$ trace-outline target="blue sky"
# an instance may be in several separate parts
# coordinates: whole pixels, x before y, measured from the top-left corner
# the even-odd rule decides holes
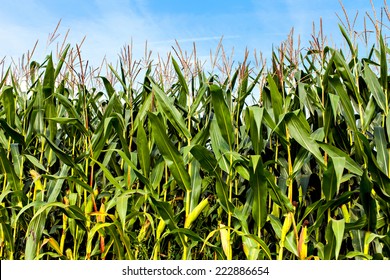
[[[146,40],[154,54],[159,53],[164,55],[171,50],[176,39],[183,49],[191,49],[193,42],[196,43],[198,56],[208,58],[210,49],[214,50],[222,36],[225,49],[229,54],[234,46],[236,59],[240,60],[246,47],[251,51],[255,49],[269,56],[273,45],[278,46],[287,36],[293,26],[296,34],[300,34],[303,46],[311,37],[312,25],[314,21],[318,26],[320,17],[322,17],[326,35],[337,44],[341,44],[336,13],[342,15],[342,10],[338,0],[230,0],[220,1],[204,0],[190,1],[168,0],[92,0],[88,1],[74,0],[21,0],[11,1],[0,0],[0,38],[2,38],[0,46],[0,59],[6,56],[16,58],[34,46],[35,42],[39,40],[37,55],[38,60],[56,45],[47,46],[48,33],[52,32],[61,18],[61,24],[59,30],[60,36],[56,42],[61,42],[66,32],[70,30],[68,41],[73,44],[79,43],[85,35],[86,39],[82,49],[84,58],[89,59],[93,64],[100,63],[105,54],[109,62],[115,62],[122,47],[132,41],[135,57],[142,57]],[[366,11],[371,11],[370,0],[344,0],[343,4],[352,18],[358,9],[360,24]],[[378,10],[383,4],[383,0],[372,0]]]

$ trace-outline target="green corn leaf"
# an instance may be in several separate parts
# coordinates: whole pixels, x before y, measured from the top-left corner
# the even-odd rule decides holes
[[[335,92],[340,98],[340,99],[343,109],[342,111],[346,119],[349,126],[353,131],[357,131],[353,107],[351,103],[350,97],[348,95],[345,89],[339,79],[335,78],[330,78],[329,80],[331,85]]]
[[[81,132],[85,135],[88,135],[88,132],[84,125],[83,125],[79,119],[75,118],[57,117],[51,117],[53,118],[47,117],[49,118],[45,118],[49,121],[63,125],[72,125],[74,126]]]
[[[352,244],[354,251],[359,252],[362,254],[364,253],[364,241],[365,231],[361,230],[351,230],[352,238]]]
[[[45,203],[39,207],[39,210],[35,214],[31,220],[28,226],[26,236],[25,259],[28,260],[32,260],[36,258],[37,254],[37,247],[40,241],[45,225],[48,213],[49,213],[51,208],[54,207],[67,208],[70,207],[60,202],[52,202],[50,203]],[[85,219],[84,218],[83,214],[80,215]]]
[[[171,170],[173,176],[177,182],[183,189],[187,190],[191,190],[191,183],[189,175],[185,167],[182,156],[176,148],[172,143],[165,131],[165,128],[160,120],[156,115],[152,113],[148,113],[148,117],[151,123],[153,136],[159,149],[165,160],[169,169]]]
[[[368,174],[367,170],[365,170],[360,185],[360,199],[365,213],[367,218],[367,230],[370,231],[375,231],[377,226],[377,205],[375,200],[372,196],[373,183],[372,182],[368,176]]]
[[[369,101],[364,111],[362,130],[362,131],[366,131],[370,126],[371,125],[376,114],[376,105],[373,97],[370,97]]]
[[[321,207],[325,200],[323,199],[321,199],[311,204],[306,208],[304,213],[299,223],[300,224],[302,224],[306,218],[307,217],[315,211],[320,207]]]
[[[173,103],[168,97],[166,93],[157,85],[153,83],[153,92],[154,92],[159,105],[158,108],[166,117],[170,123],[174,126],[176,130],[179,134],[183,135],[188,138],[191,138],[191,135],[187,128],[185,122],[177,108],[175,107]]]
[[[255,241],[255,245],[257,243],[260,248],[262,249],[265,254],[265,255],[270,261],[272,258],[271,252],[266,242],[258,237],[258,236],[252,234],[248,234],[244,236],[244,234],[242,237],[244,241],[247,238],[251,240]]]
[[[55,96],[55,97],[58,101],[66,110],[69,115],[69,118],[73,118],[76,119],[81,120],[81,118],[77,111],[75,107],[72,103],[66,96],[65,96],[61,94],[57,93],[53,95]]]
[[[263,69],[261,69],[252,82],[248,85],[249,80],[250,76],[248,68],[245,70],[245,74],[244,76],[245,82],[241,79],[240,84],[238,91],[239,94],[238,101],[239,104],[235,110],[235,111],[244,109],[245,107],[245,102],[247,101],[247,97],[253,94],[253,90],[258,83],[259,80],[263,74]],[[237,114],[237,112],[234,113]]]
[[[370,64],[365,63],[364,67],[363,76],[368,88],[372,94],[376,102],[383,112],[386,112],[386,97],[382,87],[381,86],[379,82],[377,77],[371,69],[369,65]]]
[[[208,88],[208,84],[207,83],[203,83],[201,87],[199,89],[195,97],[194,101],[190,106],[190,110],[189,114],[192,116],[197,110],[200,104],[204,98],[205,94],[206,93]]]
[[[297,141],[298,143],[312,154],[323,167],[324,165],[324,160],[322,155],[319,149],[319,145],[311,137],[309,131],[305,130],[308,124],[302,121],[302,119],[297,117],[294,113],[290,113],[286,115],[285,120],[287,124],[291,137]]]
[[[62,68],[62,67],[66,60],[67,56],[69,50],[71,45],[68,42],[65,47],[58,62],[57,66],[54,73],[54,78],[55,80],[58,76]]]
[[[8,67],[3,76],[2,75],[2,80],[0,82],[0,88],[4,88],[2,87],[6,84],[7,80],[9,77],[11,67]]]
[[[126,153],[122,151],[117,149],[113,149],[113,151],[117,152],[122,158],[132,169],[140,181],[147,187],[149,191],[153,192],[151,184],[147,176],[146,178],[139,169],[138,171],[136,164],[134,164],[131,160],[126,154]]]
[[[157,211],[162,219],[163,219],[165,223],[170,230],[171,231],[178,229],[176,218],[173,211],[172,207],[169,203],[157,200],[152,197],[150,197],[151,204],[155,207],[156,207]],[[179,232],[178,235],[183,246],[186,246],[184,235],[182,232]]]
[[[340,97],[337,95],[330,93],[328,94],[330,101],[334,118],[335,119],[337,118],[339,111],[339,105]]]
[[[189,229],[185,228],[177,228],[167,232],[166,232],[162,235],[161,239],[163,239],[172,234],[179,234],[179,236],[186,236],[195,242],[203,242],[203,239],[197,234],[193,231]]]
[[[85,174],[82,170],[74,161],[72,157],[68,155],[63,151],[53,142],[48,138],[46,136],[42,135],[45,139],[46,139],[47,143],[61,161],[62,162],[71,167],[75,169],[74,170],[78,172],[78,174],[82,176],[85,180],[86,179],[86,175]]]
[[[111,172],[100,162],[92,158],[91,157],[91,161],[99,165],[100,168],[103,172],[106,177],[114,187],[118,189],[116,190],[123,190],[123,187],[122,187],[118,178],[113,176]]]
[[[0,144],[0,159],[1,159],[0,163],[1,173],[7,175],[7,179],[13,191],[18,191],[22,190],[22,186],[21,186],[19,178],[15,172],[13,165],[7,157],[6,153],[3,147]]]
[[[280,220],[276,217],[274,215],[270,214],[269,216],[271,225],[273,229],[275,232],[277,238],[279,239],[281,238],[282,228],[282,224]]]
[[[7,133],[9,137],[11,137],[14,142],[21,144],[24,148],[26,144],[25,141],[25,137],[17,131],[10,126],[4,119],[0,119],[0,127]]]
[[[345,221],[344,219],[340,220],[331,219],[331,224],[332,228],[335,238],[335,256],[336,260],[338,259],[342,243],[344,237]]]
[[[274,114],[274,119],[275,123],[279,123],[279,117],[282,115],[283,111],[283,98],[277,87],[276,83],[271,75],[268,75],[267,80],[268,84],[270,88],[271,99],[272,107]]]
[[[152,104],[153,96],[153,94],[148,94],[148,95],[140,106],[139,109],[138,113],[134,121],[134,130],[137,130],[138,126],[138,125],[143,124],[147,113],[151,108]]]
[[[356,195],[357,191],[348,191],[341,194],[336,198],[320,205],[319,205],[316,216],[316,220],[312,226],[308,228],[308,236],[314,230],[318,228],[321,224],[324,218],[327,211],[333,211],[338,207],[340,207],[353,199],[353,195]]]
[[[324,194],[327,201],[329,201],[333,198],[336,193],[337,189],[337,180],[334,166],[332,160],[329,160],[327,167],[324,173],[323,183],[322,188]]]
[[[19,151],[19,145],[17,144],[11,144],[11,152],[12,160],[14,167],[15,174],[19,174],[19,177],[22,173],[21,172],[22,169],[23,171],[22,158]]]
[[[123,76],[122,78],[110,63],[108,66],[110,69],[110,70],[118,80],[120,83],[124,91],[126,91],[126,87],[127,88],[125,79],[123,79]],[[123,70],[123,66],[121,61],[120,65],[122,71]]]
[[[336,147],[329,144],[323,143],[319,143],[319,145],[330,157],[337,158],[344,158],[345,162],[345,168],[358,176],[362,176],[363,172],[360,166],[347,154],[341,150]]]
[[[381,33],[380,40],[380,78],[383,90],[386,92],[387,92],[388,88],[388,69],[387,65],[388,53],[388,46],[386,45],[382,35]],[[389,100],[386,100],[386,108],[385,112],[388,113],[388,104]]]
[[[261,130],[263,116],[264,108],[263,108],[252,106],[253,107],[248,107],[246,111],[247,121],[247,127],[249,127],[249,133],[251,138],[252,146],[254,150],[257,155],[260,155],[263,150],[263,146],[264,146],[263,142],[262,129]]]
[[[5,86],[2,91],[1,95],[3,100],[3,104],[6,116],[7,123],[8,123],[11,128],[15,127],[15,119],[16,107],[14,95],[13,91],[13,87],[9,86]]]
[[[272,173],[265,169],[263,171],[268,183],[268,191],[270,195],[273,202],[280,206],[283,212],[283,213],[292,212],[293,210],[293,206],[286,195],[282,192],[280,188],[275,182],[275,177]]]
[[[137,146],[138,156],[142,172],[143,172],[144,176],[148,176],[150,169],[150,153],[147,136],[144,128],[143,125],[139,125],[137,129]]]
[[[222,89],[216,85],[210,85],[210,91],[212,99],[212,102],[215,114],[216,119],[222,136],[229,146],[230,150],[232,149],[234,142],[234,132],[232,123],[231,118],[231,114],[229,109],[226,103]]]
[[[294,160],[293,169],[293,175],[294,177],[296,173],[301,171],[301,169],[306,162],[310,159],[309,153],[305,148],[301,147],[298,152]]]
[[[349,47],[350,53],[351,51],[352,57],[354,57],[355,59],[356,54],[355,47],[353,45],[351,40],[348,35],[346,31],[341,24],[337,24],[339,25],[339,28],[345,40],[346,40]]]
[[[196,145],[190,150],[193,155],[199,162],[202,168],[206,170],[211,174],[215,175],[217,179],[216,184],[216,192],[220,202],[225,211],[229,213],[234,213],[234,205],[230,202],[228,192],[228,187],[222,180],[218,166],[216,160],[210,151],[200,145]]]
[[[296,239],[293,231],[290,231],[287,235],[285,241],[285,245],[286,249],[292,253],[296,256],[298,256],[298,253]]]
[[[111,84],[106,77],[102,76],[99,76],[99,78],[101,78],[103,82],[105,88],[109,98],[111,98],[111,97],[115,92],[115,90]]]
[[[336,67],[336,70],[340,77],[342,78],[343,82],[348,89],[352,92],[359,101],[361,103],[363,103],[360,96],[358,87],[356,84],[355,76],[352,73],[350,68],[340,52],[341,51],[335,50],[333,50],[333,61]],[[333,77],[329,76],[329,81],[331,85],[335,83],[335,81],[338,81],[341,85],[341,81],[337,78],[339,77]],[[341,100],[343,104],[343,98],[341,95]],[[337,90],[335,94],[340,94]]]
[[[202,193],[202,177],[200,174],[200,168],[201,170],[200,163],[197,161],[192,161],[191,164],[191,184],[192,188],[190,202],[190,212],[192,212],[194,208],[198,205],[198,202]]]
[[[201,163],[201,167],[211,174],[216,174],[214,175],[219,176],[219,169],[217,161],[214,157],[211,152],[204,147],[200,145],[194,145],[191,150],[191,154]]]
[[[46,172],[46,168],[38,161],[38,159],[30,155],[26,154],[24,154],[24,158],[25,156],[29,162],[30,162],[36,167]]]
[[[124,247],[125,251],[126,249],[125,259],[128,260],[135,260],[135,256],[134,256],[132,248],[131,249],[130,239],[127,233],[124,232],[121,228],[121,226],[118,220],[114,221],[114,223],[117,230],[116,232],[117,232],[120,238],[122,244],[122,248]],[[109,229],[111,232],[111,227]]]
[[[104,228],[108,228],[108,227],[112,226],[112,223],[98,223],[94,225],[88,233],[86,247],[86,258],[89,259],[91,255],[92,249],[92,242],[97,232],[104,232]]]
[[[378,195],[379,197],[388,202],[390,202],[390,178],[386,174],[382,172],[376,159],[373,154],[372,149],[367,139],[363,134],[359,133],[358,135],[363,144],[365,154],[367,157],[368,162],[367,166],[373,181],[377,184],[372,185],[374,190]]]
[[[220,178],[217,177],[216,186],[216,193],[219,200],[223,209],[228,213],[234,213],[234,206],[230,201],[229,199],[228,188],[227,184],[223,182]]]
[[[377,153],[377,161],[379,166],[383,173],[389,176],[389,156],[388,143],[387,139],[385,135],[385,129],[382,127],[374,127],[374,142],[376,147]]]
[[[38,214],[40,215],[35,215],[29,224],[27,231],[26,241],[25,252],[25,260],[34,260],[37,255],[37,247],[43,232],[47,216],[47,212],[45,211],[40,213]]]
[[[174,67],[176,73],[178,77],[178,79],[183,91],[184,91],[185,95],[188,95],[189,93],[189,91],[187,83],[181,71],[179,66],[174,58],[172,56],[172,63]]]
[[[277,134],[279,140],[284,144],[288,144],[288,141],[285,134],[285,131],[282,130],[281,126],[277,125],[274,121],[272,117],[270,112],[268,112],[268,109],[265,109],[263,113],[263,120],[264,124],[274,132]]]
[[[210,128],[210,138],[213,152],[220,168],[224,171],[228,173],[229,173],[230,168],[230,164],[229,163],[224,155],[226,153],[230,150],[228,144],[222,136],[222,134],[218,125],[217,121],[214,117],[211,121]]]
[[[267,216],[267,208],[268,206],[267,201],[268,193],[268,189],[266,178],[263,172],[264,168],[260,156],[252,156],[250,163],[251,167],[250,168],[250,186],[253,191],[253,195],[252,214],[254,219],[259,227],[262,228],[266,222]]]
[[[45,96],[45,98],[49,98],[52,93],[54,93],[54,86],[55,88],[54,82],[55,84],[55,79],[54,75],[55,71],[52,58],[52,54],[47,57],[47,63],[46,68],[44,73],[43,84],[43,89]]]
[[[364,216],[363,216],[354,222],[350,223],[346,223],[345,226],[345,231],[350,232],[348,231],[356,230],[360,230],[367,226],[367,218],[365,214]]]
[[[343,157],[331,157],[328,162],[327,168],[326,169],[324,173],[323,184],[322,188],[326,199],[329,201],[336,195],[338,194],[345,164],[345,158]]]
[[[44,114],[47,120],[48,118],[49,137],[51,140],[55,139],[57,131],[57,124],[53,121],[49,119],[57,117],[56,106],[54,101],[55,83],[55,71],[51,54],[48,58],[44,76],[42,88],[44,99],[43,105],[45,112]]]
[[[4,206],[0,205],[0,232],[2,233],[4,242],[8,242],[8,247],[12,253],[13,251],[14,253],[15,243],[12,233],[11,224],[11,223],[7,214],[7,210]],[[12,254],[9,259],[13,259],[13,258]],[[2,199],[0,199],[0,202],[2,202]]]
[[[353,251],[351,251],[347,253],[345,257],[348,259],[360,259],[358,260],[362,259],[371,260],[373,257],[369,255],[365,254],[364,254],[361,252]]]
[[[111,226],[109,226],[108,225],[107,230],[109,234],[113,239],[114,249],[115,259],[120,260],[130,259],[134,259],[135,258],[131,255],[133,254],[129,255],[128,254],[128,258],[125,257],[124,250],[123,242],[121,238],[124,234],[123,231],[117,228],[115,228],[115,226],[111,224]]]
[[[331,219],[327,226],[325,232],[325,236],[326,244],[324,247],[324,260],[331,260],[335,257],[335,253],[337,244],[336,243],[336,239],[332,226],[332,221]]]
[[[70,218],[81,221],[86,221],[87,219],[87,218],[84,211],[76,205],[60,205],[60,209]],[[83,229],[86,231],[87,229],[84,227]]]
[[[357,129],[355,116],[353,108],[350,97],[348,95],[346,90],[339,79],[337,78],[331,78],[330,77],[329,82],[335,93],[339,95],[340,99],[343,109],[342,111],[348,125],[351,130],[356,134],[358,133],[358,129]],[[361,141],[359,137],[355,137],[354,142],[356,153],[360,160],[363,156],[363,147]],[[356,92],[358,92],[357,90],[356,88]]]
[[[127,211],[128,207],[128,197],[129,196],[123,195],[116,198],[116,210],[118,213],[119,219],[121,223],[123,229],[125,228],[126,216]]]
[[[59,172],[59,177],[61,177],[64,179],[60,179],[51,181],[48,187],[48,198],[47,202],[55,202],[57,199],[62,189],[63,184],[65,180],[67,174],[69,170],[69,166],[65,165],[62,165],[61,169]]]

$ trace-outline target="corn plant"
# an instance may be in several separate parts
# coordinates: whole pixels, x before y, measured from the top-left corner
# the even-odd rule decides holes
[[[80,48],[64,44],[57,56],[50,55],[41,63],[30,60],[26,66],[27,88],[23,88],[12,66],[3,73],[0,83],[0,259],[146,259],[150,260],[199,259],[215,260],[250,259],[388,259],[390,255],[390,165],[388,148],[390,129],[387,61],[390,52],[382,33],[366,57],[360,59],[357,46],[341,24],[340,29],[348,48],[340,49],[323,45],[316,39],[309,50],[293,51],[291,38],[272,53],[272,68],[252,68],[247,56],[235,69],[223,50],[221,66],[214,59],[214,67],[220,70],[207,74],[195,57],[186,57],[179,47],[175,56],[169,55],[167,62],[154,65],[150,56],[145,59],[145,68],[132,58],[130,49],[124,49],[117,68],[109,64],[107,76],[91,72],[81,57]]]

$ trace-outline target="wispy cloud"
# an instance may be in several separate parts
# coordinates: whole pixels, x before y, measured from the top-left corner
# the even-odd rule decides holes
[[[241,37],[238,35],[228,35],[226,36],[219,36],[199,37],[188,38],[172,39],[171,40],[155,41],[150,43],[154,45],[163,44],[175,44],[176,42],[181,43],[186,43],[191,42],[189,43],[195,42],[214,41],[218,41],[222,39],[224,40],[233,39],[237,39]]]
[[[27,50],[33,47],[38,38],[40,42],[38,50],[46,54],[46,41],[49,33],[53,31],[58,21],[63,19],[59,31],[63,35],[70,29],[68,40],[73,45],[80,42],[86,35],[86,40],[82,49],[84,58],[98,64],[105,55],[111,61],[116,60],[122,46],[133,43],[133,52],[135,57],[142,57],[146,40],[153,51],[164,54],[172,50],[176,39],[183,48],[192,48],[192,42],[196,42],[198,56],[208,56],[210,49],[215,49],[222,36],[226,51],[234,47],[236,55],[241,56],[247,46],[251,50],[256,49],[267,53],[271,50],[272,45],[277,45],[285,39],[291,28],[295,27],[295,33],[301,35],[303,41],[309,40],[313,21],[318,23],[320,16],[324,19],[326,33],[337,33],[337,18],[334,12],[342,12],[337,0],[320,0],[316,1],[298,0],[264,0],[240,1],[226,0],[224,7],[213,2],[201,0],[188,5],[181,1],[121,0],[114,1],[98,0],[88,1],[66,0],[21,0],[19,1],[2,1],[0,12],[0,35],[2,39],[0,46],[0,56],[12,56],[17,57]],[[369,10],[370,6],[367,0],[355,0],[355,4],[361,9],[364,1]],[[380,7],[379,0],[373,0]]]

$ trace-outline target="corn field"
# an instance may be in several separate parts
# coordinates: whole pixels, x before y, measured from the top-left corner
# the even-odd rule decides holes
[[[201,260],[390,259],[390,99],[388,69],[389,50],[384,34],[378,31],[376,43],[362,59],[352,32],[340,24],[346,49],[327,46],[322,34],[314,38],[309,49],[295,49],[292,34],[273,54],[270,69],[258,58],[254,66],[246,55],[241,63],[233,64],[220,45],[213,64],[216,71],[206,71],[193,53],[184,53],[179,46],[166,62],[153,62],[150,56],[141,62],[133,59],[130,47],[123,48],[118,67],[109,65],[106,75],[91,69],[81,56],[80,46],[60,45],[57,55],[50,54],[42,64],[33,60],[29,54],[20,68],[2,67],[0,85],[0,259],[34,259],[93,260],[100,259],[157,260],[194,259]]]

